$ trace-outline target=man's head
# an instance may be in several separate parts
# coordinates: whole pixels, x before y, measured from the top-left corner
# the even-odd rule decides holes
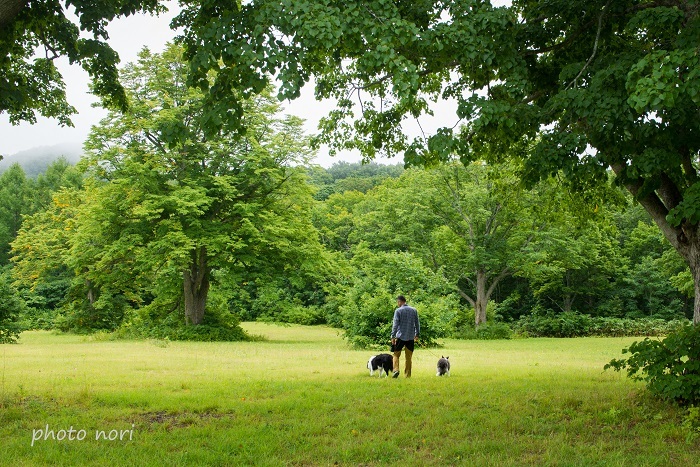
[[[397,305],[400,307],[406,304],[406,299],[403,295],[399,295],[396,299],[397,301]]]

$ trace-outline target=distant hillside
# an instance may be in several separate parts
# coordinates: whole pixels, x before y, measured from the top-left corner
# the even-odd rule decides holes
[[[69,163],[73,164],[77,163],[82,154],[82,146],[78,143],[67,143],[63,144],[38,147],[16,153],[8,156],[4,156],[0,163],[0,174],[15,162],[19,163],[29,178],[34,178],[45,171],[50,164],[61,156],[65,157]]]

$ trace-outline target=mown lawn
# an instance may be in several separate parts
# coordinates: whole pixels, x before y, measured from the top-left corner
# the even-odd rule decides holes
[[[332,328],[245,323],[245,329],[270,340],[244,343],[192,343],[153,341],[102,341],[80,336],[35,332],[23,333],[20,344],[0,346],[0,465],[373,465],[377,464],[452,465],[698,465],[700,446],[681,425],[685,412],[647,397],[642,386],[602,367],[635,339],[605,338],[492,341],[446,341],[444,350],[416,350],[412,380],[370,377],[364,365],[372,352],[351,350]],[[452,377],[435,377],[435,363],[441,354],[451,356]],[[99,432],[117,439],[94,439]]]

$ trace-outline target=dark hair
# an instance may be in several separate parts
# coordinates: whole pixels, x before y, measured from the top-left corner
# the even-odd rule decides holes
[[[406,298],[402,295],[398,295],[396,299],[401,302],[406,303]]]

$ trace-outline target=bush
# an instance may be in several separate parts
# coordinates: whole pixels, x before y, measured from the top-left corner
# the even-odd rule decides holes
[[[285,323],[308,325],[317,325],[325,323],[325,316],[323,312],[319,307],[313,306],[305,306],[297,304],[292,304],[284,309],[282,313],[276,317],[276,320]]]
[[[317,291],[304,294],[295,292],[294,287],[282,280],[273,280],[260,285],[249,284],[247,288],[235,288],[228,293],[234,292],[229,299],[229,308],[244,320],[309,325],[326,324],[325,312],[320,308],[323,300],[318,297],[323,294]]]
[[[696,404],[700,403],[700,326],[686,325],[679,330],[670,334],[664,340],[654,340],[647,338],[640,342],[634,342],[629,348],[623,349],[623,354],[631,354],[628,359],[615,359],[605,365],[605,369],[613,369],[617,371],[626,370],[628,376],[634,380],[645,381],[649,390],[660,397],[683,405]]]
[[[354,288],[340,309],[345,337],[354,348],[373,348],[380,349],[389,346],[391,333],[396,294],[389,292],[386,288],[374,287],[366,283],[368,290],[355,295],[362,288]],[[456,310],[456,302],[450,297],[431,297],[418,295],[415,301],[410,298],[409,305],[415,307],[418,311],[421,328],[420,335],[420,345],[426,347],[438,347],[437,338],[446,337],[449,333],[448,327]]]
[[[506,323],[502,322],[501,309],[501,304],[498,304],[494,301],[488,301],[486,311],[486,323],[482,324],[478,329],[475,329],[475,311],[473,307],[469,307],[464,311],[456,314],[451,323],[451,330],[450,337],[457,339],[481,339],[485,340],[498,339],[509,339],[512,335],[513,331]]]
[[[565,312],[558,314],[551,313],[544,315],[533,314],[522,317],[514,324],[515,331],[521,334],[526,334],[531,337],[579,337],[589,335],[591,326],[592,318],[587,315],[583,315],[572,312]]]
[[[488,322],[475,329],[470,329],[462,338],[468,339],[487,340],[510,339],[513,337],[513,331],[507,323],[499,322]]]
[[[686,319],[669,321],[661,319],[645,318],[638,319],[618,318],[592,318],[589,330],[589,335],[593,336],[608,337],[622,337],[665,336],[685,326],[688,322]]]
[[[342,317],[342,326],[344,330],[344,336],[354,348],[379,348],[388,346],[391,332],[393,313],[391,306],[395,297],[386,290],[361,293],[357,294],[358,290],[353,290],[344,304],[340,306],[340,313]]]
[[[437,346],[437,339],[450,335],[451,325],[458,312],[459,304],[442,277],[424,266],[421,260],[409,253],[391,252],[373,253],[363,247],[358,247],[352,261],[357,269],[357,273],[334,285],[328,299],[333,305],[325,308],[327,321],[334,325],[339,321],[349,343],[356,348],[385,348],[389,347],[393,315],[396,303],[396,295],[402,294],[408,297],[410,306],[414,306],[418,310],[421,327],[421,346]],[[337,306],[336,316],[332,316],[332,309]]]
[[[624,318],[612,318],[594,317],[573,312],[567,312],[558,314],[550,313],[544,315],[536,314],[523,316],[513,324],[513,329],[516,333],[525,334],[531,337],[584,337],[588,336],[605,337],[617,337],[664,336],[684,326],[689,321],[685,320],[666,321],[661,319],[643,318],[636,319]]]
[[[92,333],[96,331],[115,331],[122,323],[130,302],[122,293],[114,293],[108,289],[101,290],[96,294],[98,298],[91,304],[85,298],[88,294],[87,288],[81,281],[76,280],[74,285],[68,293],[66,302],[54,319],[54,327],[60,331],[84,334]]]
[[[0,276],[0,343],[14,343],[23,329],[18,321],[19,315],[25,310],[25,305],[14,288],[10,283],[10,279],[7,273],[2,273]]]
[[[184,312],[180,307],[173,308],[165,303],[155,302],[139,310],[130,310],[126,313],[123,323],[116,332],[116,336],[122,338],[153,339],[177,341],[239,341],[246,340],[250,338],[241,327],[237,316],[227,310],[226,302],[213,292],[209,297],[202,324],[196,325],[189,325],[185,323]]]
[[[162,321],[158,322],[136,318],[129,319],[115,332],[115,336],[120,338],[153,339],[176,341],[201,341],[205,342],[220,341],[238,341],[247,340],[248,336],[233,317],[226,319],[211,313],[206,313],[202,325],[188,325],[180,318],[173,315]]]
[[[39,283],[33,290],[25,289],[19,289],[21,297],[27,305],[23,314],[21,314],[20,319],[24,328],[30,330],[47,330],[54,329],[55,325],[55,320],[59,312],[59,309],[70,285],[70,280],[64,279],[60,279],[45,283]]]

